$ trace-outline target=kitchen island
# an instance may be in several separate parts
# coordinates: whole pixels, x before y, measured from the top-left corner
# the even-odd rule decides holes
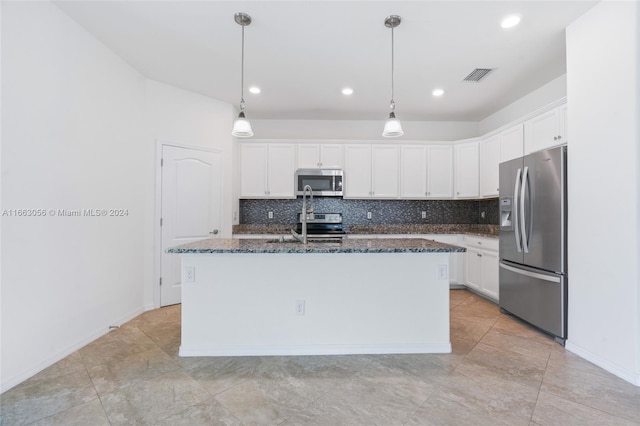
[[[416,353],[446,353],[452,351],[449,336],[449,286],[447,272],[450,252],[464,252],[464,248],[424,239],[346,239],[341,242],[312,242],[305,245],[286,239],[208,239],[173,248],[169,252],[182,254],[182,328],[180,356],[282,355]]]

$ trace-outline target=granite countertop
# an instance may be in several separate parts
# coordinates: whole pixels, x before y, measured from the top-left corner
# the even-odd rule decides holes
[[[287,238],[282,243],[280,239],[206,239],[168,249],[168,253],[442,253],[465,252],[465,248],[424,239],[420,238],[396,239],[346,239],[336,242],[311,242],[305,245]]]
[[[498,238],[499,225],[477,224],[385,224],[383,225],[355,225],[345,226],[347,233],[357,235],[366,234],[370,235],[379,234],[393,235],[406,234],[462,234],[473,235],[490,238]],[[292,225],[239,224],[233,226],[233,234],[270,234],[279,235],[289,234]]]

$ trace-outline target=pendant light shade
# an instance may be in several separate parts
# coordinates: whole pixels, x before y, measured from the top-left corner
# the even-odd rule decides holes
[[[252,21],[251,17],[245,13],[239,12],[234,15],[235,22],[242,27],[242,40],[241,63],[241,89],[240,112],[238,117],[234,120],[232,132],[232,136],[243,138],[253,137],[254,133],[248,120],[246,119],[244,109],[245,111],[244,90],[244,27],[250,25]]]
[[[386,18],[384,23],[386,27],[391,28],[391,99],[390,106],[391,110],[389,117],[386,121],[382,134],[383,137],[401,137],[404,133],[400,121],[396,118],[395,113],[394,88],[394,28],[401,24],[401,17],[397,15],[391,15]]]
[[[238,117],[234,121],[233,125],[232,136],[241,138],[245,138],[252,137],[254,134],[252,130],[250,122],[245,118],[244,111],[241,111]]]
[[[384,137],[401,137],[404,133],[400,121],[395,117],[395,113],[392,111],[389,116],[385,123],[382,135]]]

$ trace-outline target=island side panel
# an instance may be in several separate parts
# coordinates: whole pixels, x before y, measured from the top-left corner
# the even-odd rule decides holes
[[[447,276],[439,276],[438,267],[448,269],[449,253],[336,253],[274,254],[215,253],[211,254],[182,254],[183,273],[186,266],[195,268],[195,282],[187,283],[183,279],[181,356],[285,355],[371,353],[446,353],[451,351],[449,332],[449,285]],[[296,302],[304,300],[304,316],[296,313]]]

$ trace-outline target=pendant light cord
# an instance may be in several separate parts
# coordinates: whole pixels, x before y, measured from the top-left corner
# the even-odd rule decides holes
[[[241,59],[241,99],[240,106],[241,112],[244,111],[245,107],[244,94],[244,29],[244,25],[242,25],[242,38]]]
[[[390,104],[392,112],[393,111],[395,110],[394,91],[394,29],[392,26],[391,31],[391,39],[392,43],[391,52],[391,106]]]

